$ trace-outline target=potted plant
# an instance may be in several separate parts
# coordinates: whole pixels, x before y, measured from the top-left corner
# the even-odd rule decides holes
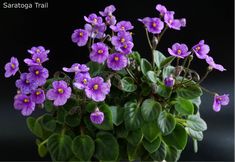
[[[175,43],[169,47],[167,54],[162,54],[157,47],[166,30],[179,30],[186,26],[186,19],[174,19],[175,12],[167,10],[165,6],[158,4],[155,9],[160,13],[158,17],[147,17],[138,20],[144,25],[148,43],[152,54],[152,61],[143,58],[137,51],[132,50],[134,46],[132,35],[133,26],[130,21],[117,21],[113,13],[116,9],[113,5],[107,6],[104,10],[99,12],[100,16],[94,13],[84,17],[86,23],[83,29],[76,29],[72,35],[72,41],[79,46],[88,46],[90,61],[86,64],[75,63],[69,68],[65,67],[49,78],[49,72],[42,64],[48,60],[50,51],[41,46],[33,47],[28,50],[28,57],[24,61],[28,67],[28,72],[20,72],[18,59],[14,56],[5,66],[5,78],[13,76],[18,72],[20,78],[16,80],[17,93],[14,99],[14,106],[16,110],[20,110],[23,116],[28,116],[27,121],[28,128],[37,138],[38,153],[42,157],[49,153],[53,161],[88,161],[92,160],[109,161],[133,160],[156,161],[177,161],[186,145],[188,138],[192,138],[194,142],[194,149],[197,153],[197,142],[203,140],[203,133],[207,128],[206,122],[200,117],[199,108],[203,91],[208,92],[214,96],[213,110],[217,112],[221,110],[221,105],[226,105],[230,102],[228,94],[220,95],[210,91],[200,85],[212,70],[224,71],[225,69],[222,65],[216,64],[209,54],[210,47],[202,40],[190,49],[183,43]],[[202,78],[191,66],[191,62],[196,58],[208,64],[208,69]],[[45,109],[45,114],[37,117],[30,116],[38,108]]]

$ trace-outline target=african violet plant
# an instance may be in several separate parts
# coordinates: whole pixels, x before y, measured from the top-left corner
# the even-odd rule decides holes
[[[30,58],[23,60],[29,68],[28,72],[20,73],[18,59],[12,56],[10,63],[5,64],[5,77],[14,76],[18,71],[21,77],[16,81],[17,93],[14,99],[14,106],[16,110],[20,110],[23,116],[30,116],[37,107],[45,110],[46,113],[38,117],[27,117],[27,124],[29,129],[37,138],[38,153],[42,157],[49,153],[53,161],[86,161],[91,160],[110,161],[127,160],[131,161],[138,160],[177,161],[185,147],[189,136],[193,139],[195,152],[197,149],[197,141],[203,140],[203,132],[208,128],[205,122],[199,115],[200,98],[203,90],[214,95],[213,109],[217,112],[221,110],[221,105],[228,105],[229,99],[227,94],[221,95],[211,92],[199,85],[213,69],[221,71],[225,70],[222,65],[216,64],[209,55],[209,46],[202,40],[189,50],[186,44],[175,43],[168,50],[169,54],[164,55],[156,48],[166,29],[179,30],[186,25],[186,19],[174,19],[174,11],[169,11],[163,6],[158,4],[155,9],[160,12],[159,18],[153,18],[147,17],[139,20],[145,27],[148,42],[152,52],[152,59],[151,63],[137,52],[131,51],[134,45],[131,30],[135,27],[128,21],[117,22],[113,13],[116,9],[112,4],[104,9],[98,16],[94,13],[84,17],[86,23],[83,29],[76,29],[72,35],[72,41],[79,46],[88,46],[91,61],[86,64],[75,63],[69,68],[64,67],[62,71],[56,72],[53,77],[49,79],[49,71],[42,65],[47,60],[50,51],[41,46],[31,48],[28,52]],[[195,57],[206,61],[209,65],[205,75],[200,79],[199,74],[189,66]]]

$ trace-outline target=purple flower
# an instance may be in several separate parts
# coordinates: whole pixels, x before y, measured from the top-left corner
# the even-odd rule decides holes
[[[31,93],[30,97],[33,103],[34,102],[37,104],[42,104],[45,100],[45,94],[43,90],[41,89],[37,89],[35,90]]]
[[[47,54],[51,51],[49,50],[44,50],[46,49],[42,46],[37,46],[39,47],[32,47],[32,48],[28,50],[27,49],[28,53],[32,54],[41,53]]]
[[[117,26],[111,25],[110,27],[114,32],[125,31],[126,31],[130,30],[134,28],[134,25],[133,27],[130,21],[120,21],[120,22],[115,25]]]
[[[165,22],[168,26],[168,27],[176,30],[180,30],[181,27],[185,27],[186,25],[186,20],[185,18],[179,19],[174,19],[174,11],[167,11],[164,16],[164,20]]]
[[[166,87],[172,87],[174,85],[175,81],[175,80],[171,74],[170,76],[169,76],[164,79],[164,83]]]
[[[123,45],[119,47],[116,47],[116,50],[123,54],[127,55],[128,54],[132,53],[132,49],[134,45],[131,41],[126,42],[124,45]]]
[[[205,59],[206,58],[208,53],[209,53],[210,49],[208,45],[206,44],[204,44],[204,40],[202,40],[196,45],[192,47],[194,48],[192,48],[196,55],[199,59]]]
[[[105,33],[103,32],[105,32],[107,28],[105,24],[103,23],[99,24],[98,24],[94,26],[93,26],[89,24],[85,24],[84,29],[85,27],[85,29],[88,33],[91,38],[95,38],[100,39],[105,37]]]
[[[122,46],[126,44],[127,42],[132,41],[132,37],[130,33],[129,32],[121,31],[119,32],[118,32],[117,36],[113,36],[111,40],[111,42],[116,48],[117,46],[117,48]]]
[[[36,65],[35,66],[31,66],[29,69],[29,80],[34,82],[37,83],[38,86],[41,86],[45,84],[46,82],[46,80],[49,76],[48,70],[47,69],[42,67],[43,66]]]
[[[109,16],[105,17],[106,23],[109,25],[115,25],[117,21],[115,16],[111,15],[113,16]]]
[[[105,11],[101,11],[99,12],[101,16],[106,17],[107,16],[111,16],[112,14],[116,9],[114,5],[110,5],[108,6],[103,10]]]
[[[164,23],[158,18],[151,18],[147,17],[143,19],[137,19],[144,24],[147,28],[147,29],[150,33],[157,34],[161,33],[161,32],[164,27]]]
[[[5,65],[5,77],[8,78],[11,76],[14,76],[19,69],[19,63],[17,58],[13,57],[12,56],[10,62]]]
[[[63,71],[71,73],[87,73],[89,70],[89,66],[88,68],[85,64],[81,64],[75,63],[69,68],[63,67]]]
[[[108,46],[101,42],[100,42],[93,44],[91,48],[92,48],[92,50],[90,54],[90,59],[95,62],[102,63],[107,59],[109,54],[108,50]]]
[[[168,48],[168,53],[169,51],[170,55],[180,58],[184,58],[190,54],[190,52],[188,52],[188,48],[187,45],[183,44],[175,43],[174,45],[173,43],[172,49]]]
[[[75,77],[75,83],[73,85],[77,88],[83,90],[81,89],[85,89],[88,83],[91,78],[89,74],[90,73],[85,74],[79,73],[77,73]]]
[[[39,65],[40,65],[45,62],[49,60],[48,57],[47,53],[35,53],[33,54],[31,59],[28,58],[24,59],[24,61],[28,66]]]
[[[85,21],[92,24],[93,25],[101,24],[102,22],[102,17],[96,15],[96,14],[93,13],[88,16],[89,17],[84,16]]]
[[[110,91],[110,86],[109,84],[104,82],[103,78],[99,77],[93,77],[95,78],[91,78],[88,83],[86,88],[85,89],[86,96],[91,99],[97,102],[104,101],[106,97],[106,96]]]
[[[206,62],[208,63],[210,67],[215,69],[221,71],[221,72],[226,70],[222,65],[218,64],[215,63],[212,57],[208,56],[206,58]]]
[[[31,80],[30,78],[30,74],[28,73],[22,73],[20,77],[20,79],[16,80],[16,87],[20,89],[21,93],[26,94],[28,94],[32,92],[32,90],[34,90],[38,87],[37,83]]]
[[[220,96],[217,94],[214,96],[213,109],[215,112],[219,112],[221,108],[221,105],[226,106],[224,105],[228,105],[229,101],[229,96],[230,95],[226,94]]]
[[[160,4],[157,4],[156,6],[156,10],[159,11],[161,16],[164,16],[165,15],[167,11],[166,7]]]
[[[32,114],[32,113],[35,109],[35,104],[30,98],[30,97],[24,94],[17,94],[14,99],[14,106],[16,110],[21,110],[21,114],[24,116],[28,116]]]
[[[119,53],[115,53],[111,55],[110,54],[107,60],[107,66],[113,70],[117,71],[122,69],[126,67],[128,62],[128,61],[127,57],[123,54]]]
[[[90,114],[90,119],[93,124],[102,124],[104,120],[104,114],[105,113],[101,112],[97,107],[94,112]]]
[[[88,31],[81,29],[78,29],[74,30],[74,31],[71,37],[73,42],[74,42],[75,44],[76,42],[79,47],[81,46],[85,46],[88,40]]]
[[[52,83],[53,89],[48,90],[48,91],[46,95],[49,100],[54,100],[54,105],[56,106],[60,106],[64,105],[67,101],[68,97],[69,99],[71,95],[71,88],[69,87],[68,86],[66,82],[64,81],[55,81]]]

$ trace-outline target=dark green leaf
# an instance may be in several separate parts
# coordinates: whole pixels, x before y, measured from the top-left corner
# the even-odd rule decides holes
[[[116,106],[110,106],[109,108],[111,111],[112,115],[112,119],[113,123],[117,126],[121,124],[123,121],[124,112],[124,108],[123,108]]]
[[[145,139],[146,139],[150,142],[152,142],[159,136],[160,132],[159,127],[158,129],[157,123],[153,122],[148,122],[150,123],[145,123],[142,127],[142,131],[144,135]]]
[[[175,106],[176,111],[183,115],[189,115],[193,114],[194,108],[193,103],[192,105],[191,101],[181,98],[178,98],[174,106]]]
[[[61,124],[63,124],[65,120],[65,117],[67,113],[62,107],[58,107],[60,108],[57,108],[57,122]]]
[[[134,146],[128,143],[127,145],[127,149],[128,159],[129,161],[140,160],[141,155],[142,151],[140,145]]]
[[[156,94],[158,94],[158,95],[163,97],[166,98],[170,97],[172,90],[172,88],[170,87],[166,87],[165,85],[161,84],[159,84],[156,89]]]
[[[110,110],[108,105],[104,104],[103,104],[99,107],[100,111],[101,111],[103,112],[105,117],[103,123],[101,124],[93,124],[95,127],[101,130],[111,130],[113,129],[112,118],[112,114],[111,110]]]
[[[118,143],[115,138],[112,134],[108,133],[107,133],[102,132],[97,134],[97,137],[95,141],[96,145],[95,146],[96,149],[95,154],[96,158],[103,161],[113,161],[117,160],[119,153],[119,147]]]
[[[41,122],[42,127],[46,130],[52,132],[55,130],[56,126],[56,120],[54,120],[54,119],[51,115],[47,114],[44,114],[41,118],[40,122]]]
[[[142,122],[141,111],[140,113],[140,108],[137,108],[137,103],[135,102],[129,102],[125,104],[124,113],[124,118],[125,126],[127,130],[135,130],[141,127]]]
[[[205,121],[201,118],[200,117],[199,115],[190,115],[188,118],[186,123],[188,127],[196,131],[205,131],[207,129],[207,125]]]
[[[169,146],[167,146],[167,152],[165,160],[167,161],[176,162],[179,160],[181,152],[181,150],[177,150],[176,148]]]
[[[135,51],[133,53],[129,54],[129,58],[133,58],[137,63],[139,66],[140,64],[140,62],[141,58],[139,53]]]
[[[123,124],[121,124],[121,125],[115,128],[117,138],[126,138],[128,136],[128,132]]]
[[[168,135],[169,134],[174,130],[176,123],[175,119],[174,118],[171,114],[164,111],[162,111],[159,116],[158,119],[158,125],[161,131],[164,135]]]
[[[159,114],[161,110],[161,105],[153,99],[146,99],[142,104],[141,108],[141,112],[142,116],[145,121],[152,121],[158,118]]]
[[[36,119],[32,117],[28,117],[27,120],[27,125],[29,129],[32,133],[38,137],[42,138],[43,136],[43,131],[41,126],[39,120],[36,120]]]
[[[47,149],[45,145],[43,144],[45,143],[41,143],[40,140],[38,144],[37,142],[38,148],[38,153],[40,157],[45,157],[47,153]]]
[[[176,68],[172,66],[168,66],[164,68],[163,69],[162,75],[163,79],[164,79],[169,76],[174,74],[175,69]]]
[[[167,145],[172,146],[180,150],[183,150],[185,147],[187,143],[187,134],[185,130],[181,125],[177,124],[175,127],[175,128],[172,133],[166,136],[163,136],[163,139]]]
[[[154,71],[148,71],[147,73],[147,77],[151,82],[156,83],[157,83],[159,79],[157,75]]]
[[[73,140],[72,145],[72,150],[74,154],[77,158],[81,160],[86,161],[90,160],[92,156],[94,153],[95,149],[95,145],[93,140],[90,136],[86,135],[81,135],[79,136],[78,136]]]
[[[162,141],[160,145],[160,146],[157,151],[156,151],[151,154],[150,155],[153,160],[159,161],[163,161],[164,160],[166,156],[166,150],[167,152],[166,147],[166,146]]]
[[[142,73],[145,75],[147,75],[147,72],[151,70],[152,70],[152,65],[148,62],[149,61],[143,58],[141,60],[141,65],[140,63]]]
[[[61,134],[57,134],[55,133],[48,138],[47,147],[53,161],[66,161],[70,159],[72,154],[71,148],[72,142],[72,140],[70,136]]]
[[[167,66],[171,64],[171,62],[176,58],[173,56],[169,56],[171,57],[168,57],[160,63],[160,67],[163,68],[165,66]]]
[[[104,65],[102,64],[101,64],[94,62],[91,61],[87,63],[87,66],[90,68],[89,73],[92,77],[97,76],[97,75],[102,74],[102,73],[104,69]]]
[[[52,101],[46,100],[44,103],[45,110],[48,112],[52,112],[53,110],[54,109],[55,109],[53,105]]]
[[[126,138],[129,143],[133,145],[137,145],[142,141],[143,135],[141,131],[141,129],[137,129],[139,130],[131,131],[129,132],[127,138]]]
[[[156,151],[157,151],[157,150],[160,146],[161,142],[160,138],[155,139],[154,141],[150,142],[149,141],[144,139],[143,141],[143,145],[144,147],[150,154]]]
[[[157,50],[153,51],[154,61],[154,62],[159,69],[160,69],[161,64],[166,58],[160,51]]]
[[[194,99],[202,95],[202,91],[199,86],[195,85],[188,85],[190,86],[178,88],[176,91],[178,96],[179,96],[186,99]]]
[[[65,123],[71,127],[75,127],[79,125],[81,120],[81,118],[79,114],[77,113],[73,114],[67,114],[65,118]]]
[[[87,103],[85,107],[87,112],[91,113],[94,112],[97,106],[98,105],[94,102],[91,101]]]
[[[137,88],[138,87],[134,84],[134,80],[132,78],[128,77],[123,77],[125,78],[121,79],[120,84],[121,82],[121,89],[126,92],[134,92]]]
[[[199,108],[201,103],[201,98],[199,97],[196,98],[191,100],[191,102],[195,105],[196,105],[197,108]]]

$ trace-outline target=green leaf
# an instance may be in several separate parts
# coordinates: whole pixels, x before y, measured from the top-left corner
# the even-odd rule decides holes
[[[185,128],[187,132],[189,135],[190,136],[194,139],[199,140],[197,141],[202,141],[203,139],[203,135],[202,131],[196,131],[188,127]]]
[[[112,115],[112,119],[113,123],[117,126],[121,124],[123,121],[124,112],[124,108],[123,108],[116,106],[110,106],[109,108],[111,111]]]
[[[140,63],[141,70],[144,75],[147,75],[147,72],[151,70],[152,70],[152,65],[148,62],[149,61],[143,58],[141,60],[141,65]]]
[[[95,155],[97,159],[104,161],[109,161],[113,160],[113,161],[117,160],[119,153],[119,147],[118,143],[113,135],[109,133],[107,133],[101,132],[97,134],[97,137],[95,141],[95,146],[96,150]]]
[[[183,150],[185,147],[187,143],[187,134],[185,130],[181,125],[177,124],[175,127],[174,131],[170,134],[166,136],[163,136],[163,139],[167,145],[175,147],[176,149]]]
[[[194,152],[197,153],[198,151],[198,141],[194,139],[193,140]]]
[[[207,129],[207,125],[205,121],[201,118],[200,117],[199,115],[190,115],[188,118],[186,123],[188,127],[196,131],[205,131]]]
[[[161,131],[164,135],[168,135],[169,134],[174,130],[176,123],[175,119],[174,118],[171,114],[164,111],[162,111],[159,116],[158,119],[158,125]]]
[[[54,120],[54,119],[51,115],[47,114],[44,114],[41,118],[40,122],[41,122],[42,127],[46,130],[52,132],[55,130],[56,126],[56,120]]]
[[[181,150],[177,150],[176,148],[170,146],[169,148],[169,146],[165,147],[168,149],[166,149],[167,151],[165,160],[167,161],[176,162],[179,160],[181,152]]]
[[[117,138],[127,138],[128,134],[128,132],[123,124],[121,124],[121,125],[115,128],[115,130]]]
[[[27,120],[27,125],[29,129],[32,133],[38,137],[42,138],[43,136],[43,131],[41,126],[39,120],[36,120],[36,119],[32,117],[28,117]]]
[[[191,100],[191,102],[195,105],[196,105],[197,108],[199,108],[201,104],[201,98],[199,97],[196,98]]]
[[[147,73],[147,77],[151,82],[156,83],[157,83],[159,79],[157,75],[154,71],[148,71]]]
[[[48,100],[47,99],[44,103],[45,110],[48,112],[52,112],[54,108],[52,101]]]
[[[102,73],[104,70],[104,66],[105,65],[94,62],[91,61],[87,63],[87,65],[90,69],[89,68],[89,73],[91,76],[92,77],[102,74]]]
[[[38,139],[37,142],[36,141],[38,148],[38,153],[40,157],[45,157],[47,153],[47,149],[43,142],[40,142]]]
[[[169,76],[174,74],[175,70],[175,67],[173,66],[168,66],[164,68],[163,67],[162,75],[163,79],[164,79]]]
[[[75,137],[72,143],[72,150],[74,154],[77,158],[81,160],[86,161],[90,160],[93,154],[94,154],[95,148],[95,144],[93,140],[90,136],[86,135],[82,135]]]
[[[179,96],[186,99],[194,99],[202,95],[202,91],[199,86],[195,85],[188,85],[190,86],[178,88],[176,91],[178,96]]]
[[[138,87],[134,84],[134,80],[130,77],[124,77],[124,78],[120,80],[121,85],[121,89],[126,92],[134,92],[137,88]]]
[[[137,103],[135,102],[129,102],[125,104],[124,109],[124,118],[125,126],[127,130],[135,130],[141,127],[142,123],[142,119],[140,109],[141,108],[137,108]]]
[[[170,97],[172,90],[172,88],[170,87],[166,87],[165,85],[161,84],[159,84],[156,89],[156,94],[157,94],[162,97],[166,98]]]
[[[156,50],[154,50],[153,53],[154,58],[154,62],[158,68],[159,70],[161,65],[161,64],[166,58],[160,51]]]
[[[144,123],[144,125],[142,127],[142,131],[144,135],[145,139],[146,139],[150,142],[152,142],[158,137],[160,133],[160,129],[158,128],[157,123],[153,122],[148,122],[150,123]]]
[[[152,89],[149,84],[142,82],[144,83],[140,84],[141,90],[140,95],[143,96],[149,96],[152,90]]]
[[[47,147],[53,161],[66,161],[70,159],[72,154],[71,148],[72,142],[72,140],[70,136],[62,134],[57,134],[55,133],[48,138]]]
[[[193,114],[194,110],[194,107],[192,103],[191,102],[191,101],[181,98],[178,98],[174,106],[177,112],[178,112],[183,115],[189,115]]]
[[[140,64],[140,62],[141,58],[139,53],[135,51],[133,52],[130,54],[129,53],[129,58],[133,58],[137,63],[139,66]]]
[[[62,107],[58,107],[60,108],[57,108],[57,122],[61,124],[63,124],[65,120],[65,117],[67,113]]]
[[[67,114],[65,118],[65,123],[71,127],[76,127],[80,124],[81,118],[79,114],[77,113],[73,114]]]
[[[133,145],[137,145],[142,141],[143,135],[141,131],[141,129],[137,129],[139,130],[131,131],[129,132],[127,138],[126,138],[129,143]]]
[[[111,130],[113,129],[112,118],[112,114],[111,110],[110,110],[108,105],[104,104],[102,104],[99,108],[100,111],[103,112],[105,117],[103,123],[101,124],[94,124],[93,122],[93,125],[97,128],[101,130]]]
[[[127,145],[127,149],[128,159],[130,161],[138,160],[136,161],[140,160],[141,155],[143,151],[142,151],[140,146],[142,145],[140,145],[134,146],[128,143]]]
[[[152,121],[158,118],[159,114],[161,110],[161,106],[160,103],[157,102],[153,99],[146,99],[142,104],[141,108],[141,112],[142,116],[145,121]]]
[[[97,104],[95,102],[91,101],[87,103],[85,107],[86,111],[90,113],[94,112],[97,106]]]
[[[171,62],[176,58],[173,56],[169,56],[171,57],[168,57],[160,63],[160,67],[162,68],[167,66],[171,64]]]
[[[150,154],[156,151],[160,146],[161,142],[160,138],[155,139],[154,141],[150,142],[149,141],[144,139],[143,141],[143,145],[144,147]]]
[[[166,147],[166,146],[162,141],[161,143],[157,151],[156,151],[151,154],[150,155],[153,160],[159,161],[163,161],[164,160],[166,156],[166,150],[167,152]]]

